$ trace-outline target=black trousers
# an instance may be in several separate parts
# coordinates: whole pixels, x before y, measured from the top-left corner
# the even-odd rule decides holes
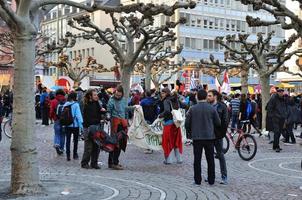
[[[115,151],[109,153],[108,161],[108,165],[118,165],[119,163],[119,158],[121,151],[121,149],[119,148],[117,149],[113,150]]]
[[[200,184],[202,180],[201,173],[201,162],[203,149],[205,150],[206,160],[207,160],[208,172],[208,182],[210,185],[214,184],[215,180],[215,170],[214,151],[214,141],[212,140],[193,140],[193,144],[194,162],[194,179],[196,184]]]
[[[73,135],[73,145],[74,143],[73,151],[73,155],[76,155],[77,154],[78,146],[79,133],[79,129],[78,127],[72,128],[74,127],[66,127],[66,154],[68,158],[70,155],[70,147],[71,139],[71,135]]]
[[[293,132],[294,124],[295,123],[288,123],[286,127],[285,134],[285,142],[289,142],[289,139],[291,139],[291,142],[296,142],[295,137]]]
[[[85,140],[84,145],[84,151],[81,163],[82,166],[87,165],[88,165],[90,161],[90,165],[90,166],[94,167],[98,165],[98,158],[100,153],[100,149],[98,145],[90,138],[89,139],[88,132],[87,134],[85,130],[85,134],[84,136]]]
[[[42,121],[42,125],[49,125],[49,108],[43,107],[41,107]]]
[[[280,142],[280,138],[283,128],[284,130],[285,121],[284,119],[276,118],[272,118],[273,128],[274,135],[273,148],[274,150],[281,147],[280,146],[279,144]]]

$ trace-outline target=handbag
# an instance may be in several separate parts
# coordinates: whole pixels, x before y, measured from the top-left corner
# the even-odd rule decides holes
[[[173,109],[172,103],[170,101],[171,109],[171,113],[173,117],[173,121],[176,127],[179,128],[184,121],[184,118],[180,109]]]

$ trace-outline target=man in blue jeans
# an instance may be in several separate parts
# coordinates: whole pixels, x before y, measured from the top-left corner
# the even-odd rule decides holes
[[[232,115],[231,118],[232,121],[231,126],[233,132],[234,130],[238,124],[239,123],[239,119],[240,103],[240,94],[236,93],[238,94],[235,94],[235,98],[231,100],[230,104],[231,106]]]
[[[221,184],[227,184],[227,168],[224,154],[223,149],[223,139],[226,135],[228,124],[228,113],[227,106],[222,102],[222,98],[218,91],[216,90],[210,90],[208,93],[208,102],[213,105],[217,112],[221,121],[221,126],[219,127],[215,127],[215,133],[216,139],[214,142],[214,144],[216,151],[217,158],[219,159],[221,175]]]

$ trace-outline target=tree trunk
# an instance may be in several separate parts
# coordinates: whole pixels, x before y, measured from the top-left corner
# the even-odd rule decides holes
[[[81,85],[81,81],[79,80],[72,80],[74,81],[73,88],[76,89]]]
[[[248,92],[248,70],[243,69],[241,72],[241,93],[243,94],[247,94]]]
[[[160,86],[159,82],[157,82],[153,80],[154,81],[152,81],[155,87],[156,91],[160,91]]]
[[[269,85],[270,80],[270,76],[264,75],[262,76],[260,76],[261,91],[262,101],[262,129],[265,129],[266,127],[266,119],[267,113],[265,108],[270,98],[270,83]]]
[[[145,89],[146,91],[150,91],[151,89],[151,68],[152,66],[147,64],[145,67],[146,68],[145,73],[146,71],[145,76]]]
[[[121,79],[121,85],[123,86],[124,92],[124,97],[129,98],[130,90],[130,86],[131,72],[132,74],[133,67],[125,66],[121,66],[121,70],[122,74]]]
[[[11,192],[14,194],[29,194],[42,192],[39,177],[39,170],[37,160],[37,150],[35,144],[36,139],[35,134],[34,85],[34,71],[35,49],[35,37],[29,33],[18,33],[22,36],[16,38],[14,41],[15,66],[14,83],[14,88],[13,92],[14,96],[13,107],[13,128],[11,146],[11,155],[12,159],[11,164]]]

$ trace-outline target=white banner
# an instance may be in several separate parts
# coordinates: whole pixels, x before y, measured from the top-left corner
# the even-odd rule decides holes
[[[157,151],[162,150],[162,140],[163,128],[162,119],[156,119],[152,125],[148,125],[144,118],[143,111],[141,106],[136,106],[136,108],[134,112],[133,120],[131,126],[129,127],[128,134],[130,142],[135,145],[141,148],[145,149],[149,149]],[[182,137],[183,141],[186,141],[185,130],[184,125],[183,123],[181,127]],[[183,109],[182,111],[183,115],[185,115],[185,111]]]

